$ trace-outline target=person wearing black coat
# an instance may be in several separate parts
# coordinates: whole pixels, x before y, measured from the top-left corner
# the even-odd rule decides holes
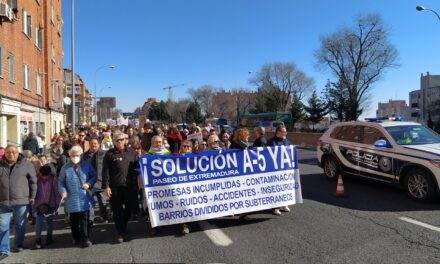
[[[23,150],[29,150],[35,155],[39,153],[38,142],[38,141],[33,132],[30,132],[26,138],[23,143]]]
[[[257,127],[255,131],[256,140],[254,141],[253,146],[254,147],[263,147],[267,145],[267,140],[265,136],[265,128],[263,127]]]
[[[287,138],[287,131],[285,126],[283,125],[279,125],[276,129],[274,137],[273,137],[267,142],[267,146],[289,146],[290,144],[289,140]],[[284,206],[280,208],[273,209],[273,214],[277,215],[281,215],[281,211],[286,212],[290,212],[290,210],[288,206]]]

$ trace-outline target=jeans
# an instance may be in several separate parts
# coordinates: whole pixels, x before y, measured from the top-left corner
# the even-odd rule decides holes
[[[104,220],[108,220],[108,216],[106,206],[106,201],[104,197],[104,195],[102,191],[97,191],[96,193],[95,191],[95,196],[98,202],[100,213],[100,217]],[[90,219],[91,221],[95,221],[95,219],[94,208],[91,208],[90,211]]]
[[[35,236],[36,240],[41,240],[41,235],[44,221],[46,220],[47,230],[47,235],[50,236],[52,235],[53,231],[53,220],[54,216],[52,215],[50,215],[46,217],[43,215],[37,215],[36,219],[35,232]]]
[[[25,233],[26,221],[26,205],[19,205],[9,208],[0,208],[0,253],[8,254],[9,256],[10,248],[9,242],[10,236],[10,222],[11,212],[14,218],[14,222],[15,234],[14,243],[16,247],[23,245]]]

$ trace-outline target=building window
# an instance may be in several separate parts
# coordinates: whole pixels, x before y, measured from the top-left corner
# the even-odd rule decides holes
[[[23,24],[23,33],[30,37],[32,36],[32,19],[30,15],[28,14],[26,10],[23,10],[22,18]]]
[[[30,81],[29,83],[30,75],[30,66],[26,64],[23,64],[23,85],[24,89],[29,90],[30,90]]]
[[[55,48],[53,44],[51,44],[51,57],[53,62],[55,63]]]
[[[42,48],[42,31],[39,25],[38,27],[37,25],[36,29],[35,40],[35,44],[37,48],[41,50]]]
[[[13,54],[9,54],[9,77],[11,82],[14,82],[15,81],[14,70],[14,56]]]
[[[51,4],[51,21],[53,25],[54,23],[54,8]]]
[[[41,76],[37,71],[36,76],[36,93],[37,95],[41,95]]]

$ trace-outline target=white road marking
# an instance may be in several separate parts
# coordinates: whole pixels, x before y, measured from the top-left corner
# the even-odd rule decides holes
[[[435,226],[418,221],[410,218],[404,217],[399,217],[400,220],[417,225],[434,231],[439,232],[440,232],[440,227]]]
[[[200,220],[199,225],[204,232],[216,246],[220,246],[224,247],[228,246],[234,242],[221,230],[216,226],[211,224],[206,221],[201,221]]]

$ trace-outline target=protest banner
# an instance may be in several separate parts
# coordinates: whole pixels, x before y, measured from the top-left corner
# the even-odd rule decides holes
[[[202,220],[280,207],[302,202],[302,197],[296,151],[295,146],[275,146],[241,150],[235,150],[207,151],[200,154],[172,155],[157,156],[153,155],[145,155],[140,158],[140,162],[147,203],[152,227]]]
[[[202,134],[200,133],[194,133],[196,134],[191,134],[187,136],[187,140],[196,140],[200,143],[204,142],[203,141]]]

